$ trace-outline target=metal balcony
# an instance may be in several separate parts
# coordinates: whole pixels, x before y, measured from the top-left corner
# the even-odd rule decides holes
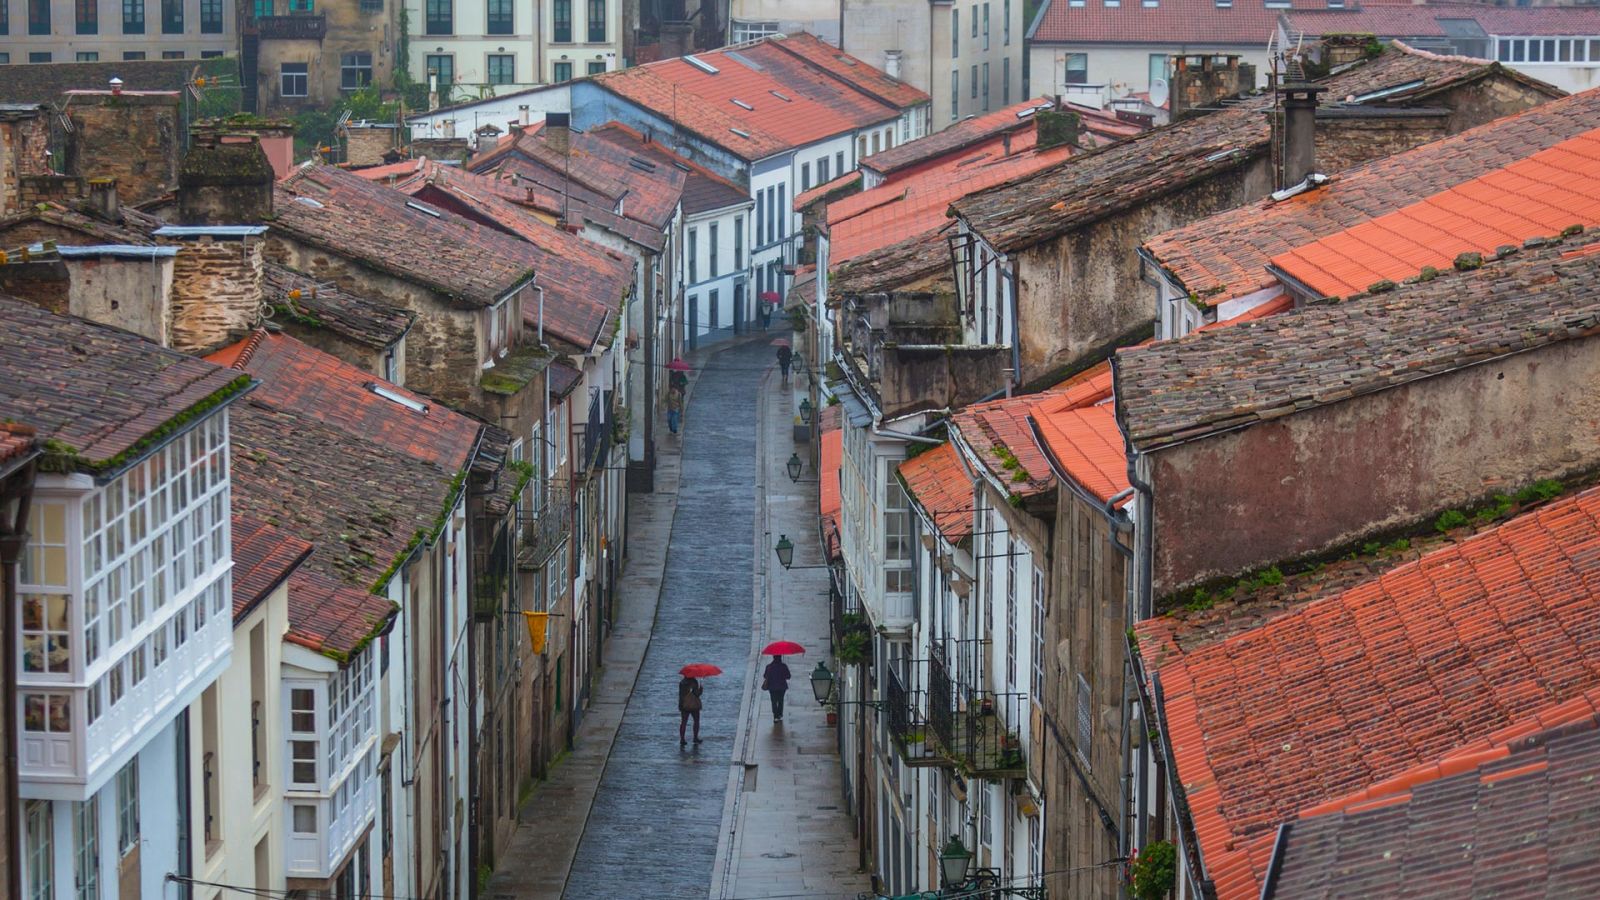
[[[519,568],[527,570],[541,569],[554,553],[570,539],[572,530],[570,509],[565,490],[552,490],[550,500],[542,507],[532,510],[518,510],[518,520],[522,536],[518,546],[517,561]]]
[[[883,707],[888,729],[906,765],[910,767],[924,767],[950,765],[951,761],[943,752],[943,746],[930,735],[928,720],[923,711],[925,707],[925,694],[914,687],[918,672],[926,667],[926,660],[909,661],[913,686],[908,687],[895,666],[889,666],[883,689]]]
[[[952,657],[957,657],[957,668],[963,673],[981,672],[982,648],[988,642],[960,642],[974,646],[935,652],[928,662],[928,732],[939,745],[937,752],[950,760],[967,775],[992,779],[1025,777],[1026,766],[1019,726],[1030,713],[1027,694],[994,692],[975,688],[951,676]]]

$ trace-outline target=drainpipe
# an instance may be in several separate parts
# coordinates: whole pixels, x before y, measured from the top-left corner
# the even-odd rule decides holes
[[[1126,623],[1130,628],[1139,621],[1150,617],[1152,604],[1154,499],[1152,486],[1140,476],[1139,463],[1142,457],[1128,438],[1126,423],[1123,419],[1122,404],[1117,400],[1117,420],[1124,437],[1129,484],[1136,493],[1136,510],[1142,509],[1143,514],[1136,517],[1135,577],[1130,585]],[[1129,840],[1143,841],[1145,834],[1143,819],[1138,810],[1129,810],[1128,803],[1123,803],[1123,815],[1132,816],[1134,829],[1129,829],[1124,822],[1125,841],[1122,850],[1125,856],[1130,847]],[[1133,773],[1137,781],[1136,797],[1143,798],[1148,795],[1147,767],[1142,765]],[[1124,771],[1131,769],[1133,756],[1131,742],[1125,740]],[[1111,358],[1114,393],[1118,378],[1118,357],[1114,354]]]
[[[1017,263],[1013,260],[1005,270],[1005,276],[1010,285],[1009,297],[1011,320],[1011,349],[1012,367],[1010,385],[1020,385],[1020,332],[1018,290],[1018,281],[1016,271]]]

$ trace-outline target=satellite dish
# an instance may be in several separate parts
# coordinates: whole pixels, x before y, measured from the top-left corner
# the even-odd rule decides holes
[[[1155,79],[1151,81],[1149,93],[1150,103],[1154,106],[1159,108],[1165,106],[1169,99],[1169,87],[1168,82],[1164,79]]]

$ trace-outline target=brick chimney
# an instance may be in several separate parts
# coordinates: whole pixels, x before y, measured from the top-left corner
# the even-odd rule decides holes
[[[569,146],[570,134],[570,113],[563,113],[552,112],[546,114],[543,126],[539,134],[552,147],[562,152],[566,152]]]
[[[180,169],[177,192],[179,223],[185,225],[214,225],[259,224],[271,218],[275,175],[273,168],[257,137],[250,135],[236,141],[225,140],[219,133],[197,133]]]
[[[1081,119],[1075,112],[1041,109],[1033,115],[1037,133],[1036,150],[1042,151],[1066,144],[1077,146],[1080,140],[1081,130]]]
[[[1315,113],[1318,105],[1318,96],[1325,88],[1307,84],[1287,84],[1278,88],[1283,110],[1283,177],[1279,189],[1289,188],[1299,184],[1316,171],[1315,139],[1316,135]]]
[[[199,228],[160,229],[155,234],[180,248],[173,269],[170,308],[170,347],[191,354],[206,354],[240,339],[259,326],[262,303],[263,239],[260,233],[234,234],[203,226]]]
[[[107,222],[117,222],[121,220],[116,178],[91,178],[88,183],[88,206],[93,215]]]
[[[1223,101],[1254,89],[1254,67],[1240,62],[1240,57],[1233,55],[1178,55],[1170,57],[1169,88],[1171,121],[1178,121],[1186,117],[1210,111]]]

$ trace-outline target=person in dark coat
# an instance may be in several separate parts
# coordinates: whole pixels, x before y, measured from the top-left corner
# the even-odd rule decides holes
[[[780,345],[777,350],[777,360],[782,373],[782,377],[785,382],[788,380],[793,357],[793,353],[790,347],[784,345]]]
[[[766,668],[763,675],[763,689],[769,692],[775,722],[781,722],[783,717],[784,698],[791,675],[790,670],[783,661],[782,656],[775,656]]]
[[[678,706],[680,713],[680,746],[686,746],[686,726],[692,716],[694,722],[693,739],[696,744],[702,742],[699,734],[702,703],[701,698],[703,689],[698,679],[684,675],[679,684],[678,695]]]

